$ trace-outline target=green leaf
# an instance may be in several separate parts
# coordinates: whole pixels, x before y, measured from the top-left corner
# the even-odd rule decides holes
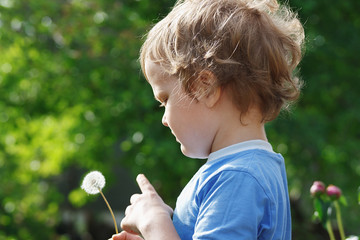
[[[343,196],[341,196],[338,200],[340,204],[344,206],[348,206],[348,204],[346,198]]]
[[[319,220],[322,221],[322,220],[324,213],[322,203],[323,201],[321,199],[317,198],[315,198],[314,202],[314,206],[315,212],[318,214],[316,214]]]
[[[329,217],[329,214],[331,214],[331,202],[329,201],[327,201],[321,198],[315,198],[314,201],[314,207],[315,211],[314,216],[318,218],[323,226],[326,227],[326,223]]]

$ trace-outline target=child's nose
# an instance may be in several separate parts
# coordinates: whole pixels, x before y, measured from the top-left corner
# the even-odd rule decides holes
[[[165,112],[162,118],[162,124],[167,127],[168,127],[168,123],[167,122]]]

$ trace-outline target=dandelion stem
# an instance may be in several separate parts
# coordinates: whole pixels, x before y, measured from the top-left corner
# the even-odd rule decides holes
[[[342,240],[345,240],[345,236],[342,222],[341,216],[341,212],[340,207],[338,201],[334,201],[334,203],[336,211],[336,216],[339,230],[340,234]]]
[[[326,228],[328,232],[330,239],[331,240],[336,240],[334,236],[334,235],[331,224],[330,220],[327,220],[326,224]]]
[[[115,228],[116,234],[118,234],[118,230],[116,220],[112,210],[105,196],[102,192],[100,188],[99,187],[99,191],[103,198],[106,204],[107,205],[112,216]]]

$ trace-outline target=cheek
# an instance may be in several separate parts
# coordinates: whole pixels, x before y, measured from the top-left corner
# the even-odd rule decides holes
[[[186,122],[178,123],[180,124],[175,126],[179,128],[172,129],[173,130],[181,144],[181,149],[184,154],[189,157],[196,158],[206,158],[209,154],[211,150],[213,138],[212,130],[208,124],[208,122],[203,118],[193,119],[189,119],[195,115],[193,113]]]
[[[188,119],[187,116],[180,111],[173,111],[170,109],[169,108],[165,114],[165,116],[168,126],[172,131],[172,132],[178,136],[181,135],[187,135],[188,132],[186,130],[190,127],[188,123]]]

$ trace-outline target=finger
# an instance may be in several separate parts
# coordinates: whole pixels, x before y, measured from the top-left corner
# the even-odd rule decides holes
[[[129,232],[122,231],[121,233],[114,235],[113,235],[111,239],[109,239],[110,240],[112,239],[113,240],[142,240],[142,238],[140,236],[128,233]]]
[[[131,205],[129,206],[125,209],[125,216],[129,215],[129,213],[131,210]]]
[[[111,239],[107,239],[110,240],[126,240],[126,235],[124,234],[125,232],[124,231],[120,233],[119,234],[113,235]]]
[[[133,194],[130,199],[130,203],[133,204],[135,203],[140,196],[140,194]]]
[[[141,233],[137,230],[139,229],[134,228],[130,225],[128,225],[126,216],[124,219],[123,218],[120,225],[122,229],[126,232],[131,234],[136,235],[140,234]]]
[[[137,182],[139,186],[142,193],[149,192],[156,192],[154,188],[148,180],[143,174],[139,174],[136,179]]]
[[[123,231],[120,233],[112,236],[112,240],[128,240],[127,235],[128,234],[124,231]]]

